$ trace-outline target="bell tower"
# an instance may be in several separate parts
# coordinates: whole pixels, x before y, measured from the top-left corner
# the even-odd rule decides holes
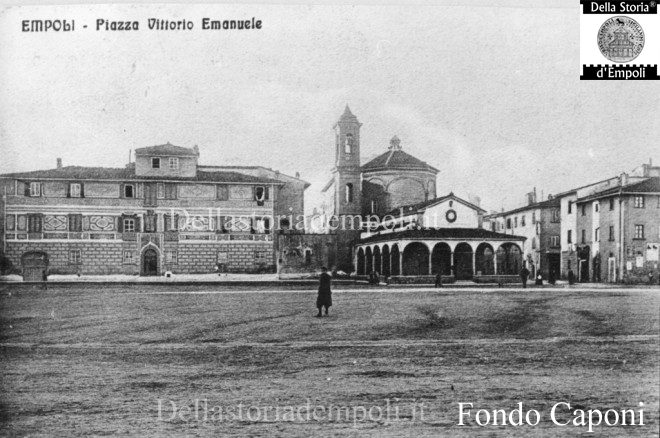
[[[360,148],[360,129],[362,125],[352,113],[347,105],[338,122],[334,125],[335,135],[335,164],[333,169],[334,189],[334,214],[338,222],[336,231],[338,248],[337,261],[337,269],[347,269],[352,263],[352,246],[359,238],[360,233],[362,193],[361,185]]]

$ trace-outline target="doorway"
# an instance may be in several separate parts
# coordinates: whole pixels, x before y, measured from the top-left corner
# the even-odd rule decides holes
[[[147,276],[153,276],[158,275],[158,256],[157,252],[153,249],[148,249],[143,252],[142,269],[142,275]]]

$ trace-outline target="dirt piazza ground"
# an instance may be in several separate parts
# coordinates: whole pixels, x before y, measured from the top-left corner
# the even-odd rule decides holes
[[[167,285],[99,286],[90,284],[40,288],[14,285],[0,286],[0,355],[1,379],[0,434],[8,436],[71,436],[94,435],[171,436],[555,436],[659,436],[659,329],[660,289],[441,289],[389,290],[349,286],[335,289],[330,317],[314,318],[314,288],[275,290],[271,288]],[[586,424],[608,410],[628,412],[627,420],[637,424],[607,426],[604,419],[592,427],[573,425],[573,417],[584,411]],[[533,424],[538,411],[538,424],[517,426],[519,402]],[[506,425],[500,413],[493,426],[496,409],[505,409]],[[557,425],[551,419],[552,407],[561,402],[555,410]],[[616,423],[614,411],[606,415],[610,423]],[[463,414],[459,416],[459,403],[465,403]]]

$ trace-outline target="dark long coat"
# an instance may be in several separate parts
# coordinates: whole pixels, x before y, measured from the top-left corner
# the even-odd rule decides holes
[[[320,282],[318,292],[317,302],[316,303],[317,307],[326,306],[332,306],[331,285],[331,276],[326,273],[322,273],[320,277]]]

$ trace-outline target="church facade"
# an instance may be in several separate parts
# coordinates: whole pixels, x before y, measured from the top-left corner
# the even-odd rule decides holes
[[[332,208],[338,242],[337,268],[355,272],[359,275],[366,275],[372,272],[403,282],[436,275],[440,273],[447,281],[460,280],[495,281],[497,277],[517,275],[522,267],[522,245],[526,238],[482,229],[484,209],[451,193],[438,198],[436,184],[438,169],[404,151],[400,139],[394,135],[386,151],[363,165],[360,160],[360,129],[362,125],[347,106],[335,127],[335,164],[332,178],[322,190],[332,194],[333,204]]]

